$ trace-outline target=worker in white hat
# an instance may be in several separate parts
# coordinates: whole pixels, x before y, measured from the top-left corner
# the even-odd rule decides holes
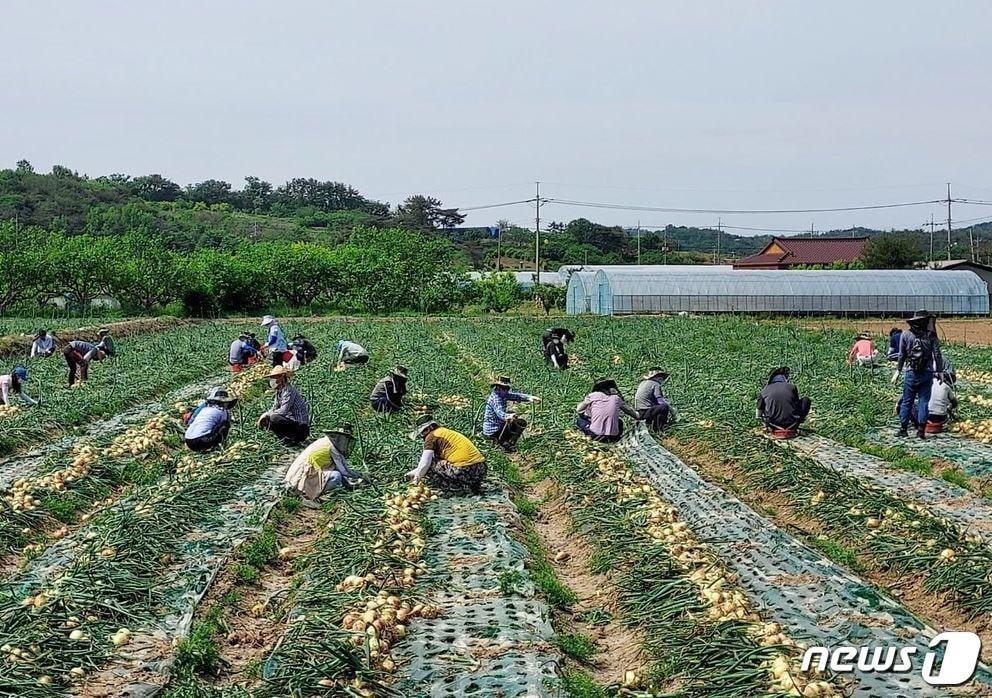
[[[283,364],[288,347],[287,341],[283,332],[277,320],[271,315],[265,315],[262,319],[261,326],[267,328],[268,334],[266,341],[262,346],[262,349],[271,352],[273,366],[280,366]]]
[[[310,434],[310,419],[308,405],[290,381],[292,373],[282,365],[273,367],[267,377],[270,386],[275,392],[273,407],[258,419],[258,427],[269,429],[283,442],[290,445],[296,445],[306,440]]]

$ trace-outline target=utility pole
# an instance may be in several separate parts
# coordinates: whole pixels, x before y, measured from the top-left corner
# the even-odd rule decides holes
[[[716,255],[716,263],[718,266],[721,262],[721,245],[722,223],[722,218],[718,218],[717,234]]]
[[[810,236],[812,239],[815,235],[814,234],[814,224],[815,223],[811,222],[810,231]]]
[[[947,185],[947,197],[946,201],[947,207],[947,259],[951,261],[952,230],[951,205],[951,195],[950,182]]]
[[[663,262],[666,266],[668,262],[667,232],[667,224],[663,231]]]
[[[497,248],[496,269],[497,273],[501,271],[501,248],[502,226],[497,226]]]
[[[535,240],[535,285],[540,285],[540,280],[541,251],[540,230],[540,210],[541,206],[540,187],[540,182],[536,181],[536,195]]]
[[[637,264],[640,265],[641,259],[641,236],[640,223],[638,219],[636,232],[637,238]]]
[[[932,212],[929,225],[930,229],[929,246],[929,255],[928,260],[932,263],[934,260],[934,229],[935,227],[934,216]]]

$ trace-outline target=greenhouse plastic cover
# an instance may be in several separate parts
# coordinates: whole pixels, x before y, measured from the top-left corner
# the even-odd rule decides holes
[[[921,307],[942,314],[987,314],[989,310],[989,292],[984,280],[969,271],[883,270],[728,270],[717,267],[687,267],[669,266],[664,272],[603,269],[596,271],[593,292],[599,295],[599,313],[604,314],[651,312],[885,312],[910,313]]]
[[[709,273],[721,271],[730,271],[733,267],[726,265],[588,265],[584,266],[562,266],[558,273],[561,278],[568,280],[566,300],[566,313],[571,314],[593,313],[599,314],[599,297],[596,291],[596,272],[600,270],[609,270],[621,273],[632,273],[648,275],[655,275],[695,273]]]

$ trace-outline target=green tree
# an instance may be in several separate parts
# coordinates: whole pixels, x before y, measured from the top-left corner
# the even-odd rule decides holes
[[[81,309],[87,309],[95,297],[101,294],[111,293],[116,284],[115,277],[119,272],[121,259],[117,242],[110,237],[96,237],[88,235],[54,238],[49,246],[54,266],[58,274],[60,288],[52,288],[56,292],[63,292]]]
[[[440,200],[433,197],[421,195],[415,195],[407,198],[397,209],[395,220],[401,226],[416,230],[426,230],[447,229],[459,226],[466,218],[454,208],[444,208]]]
[[[7,312],[14,307],[46,290],[52,279],[52,266],[45,231],[35,228],[16,230],[13,221],[0,222],[0,311]]]
[[[147,312],[158,307],[162,307],[182,297],[184,290],[191,279],[190,270],[184,257],[165,248],[159,240],[141,232],[133,231],[117,239],[119,254],[115,272],[111,277],[110,292],[124,305],[141,309]]]
[[[870,269],[904,269],[911,268],[923,259],[923,252],[918,241],[909,238],[886,234],[871,237],[861,257],[864,267]]]
[[[179,185],[158,174],[135,177],[130,184],[130,191],[136,196],[149,201],[174,201],[180,197],[182,191]]]
[[[474,283],[474,293],[485,310],[499,313],[504,312],[519,303],[522,298],[521,290],[513,274],[504,272],[487,274]]]

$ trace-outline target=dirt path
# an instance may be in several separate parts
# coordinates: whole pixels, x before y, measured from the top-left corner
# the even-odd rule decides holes
[[[938,333],[942,341],[963,344],[967,346],[984,347],[992,346],[992,320],[985,318],[975,318],[973,319],[939,319],[937,325]],[[826,329],[847,329],[853,332],[871,331],[881,352],[884,348],[880,343],[887,340],[889,330],[894,327],[905,328],[905,318],[873,319],[860,320],[835,319],[813,320],[802,323],[806,328],[819,330]]]

